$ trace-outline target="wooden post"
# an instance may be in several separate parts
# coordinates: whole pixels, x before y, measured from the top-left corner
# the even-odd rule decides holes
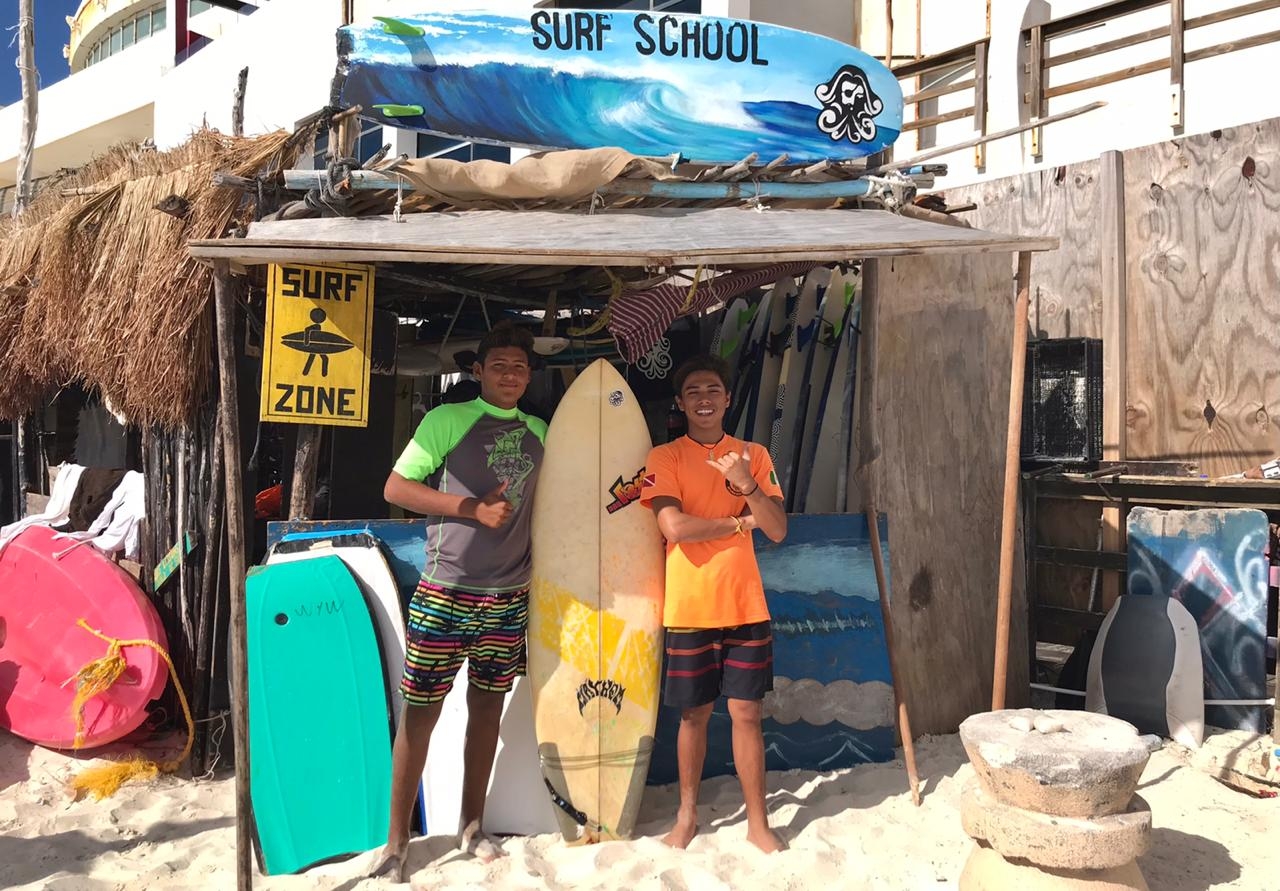
[[[38,80],[34,56],[34,0],[19,0],[18,33],[19,45],[18,64],[20,74],[23,109],[18,149],[17,166],[16,198],[13,213],[16,218],[31,202],[32,161],[34,151],[38,109]]]
[[[873,559],[891,674],[899,731],[903,745],[904,759],[913,801],[917,807],[921,804],[918,775],[915,759],[913,735],[911,729],[908,707],[899,677],[899,671],[894,639],[892,614],[883,562],[883,556],[878,527],[878,514],[873,504],[869,503],[866,513],[869,530]]]
[[[885,67],[892,69],[894,55],[893,50],[894,23],[893,14],[893,0],[885,0],[886,10],[886,42]]]
[[[1029,64],[1030,68],[1029,91],[1026,101],[1029,107],[1029,120],[1033,122],[1039,120],[1045,112],[1044,91],[1044,38],[1041,26],[1036,26],[1030,29],[1030,43]],[[1031,130],[1031,155],[1038,160],[1043,153],[1041,128],[1037,126]]]
[[[1103,459],[1122,462],[1126,456],[1127,422],[1127,262],[1126,251],[1124,157],[1120,151],[1107,151],[1100,158],[1099,186],[1101,205],[1099,236],[1101,280],[1103,359]],[[1126,503],[1117,507],[1103,507],[1102,547],[1109,551],[1126,550]],[[1120,576],[1112,571],[1102,574],[1102,609],[1109,610],[1121,593]]]
[[[242,137],[244,133],[244,105],[249,69],[246,65],[238,74],[237,85],[233,95],[232,126],[232,134],[237,137]]]
[[[219,407],[214,410],[213,427],[209,432],[212,450],[208,497],[204,522],[202,574],[197,604],[198,626],[196,639],[194,685],[192,701],[193,713],[197,720],[207,719],[212,652],[219,572],[221,563],[224,515],[222,421],[223,409]],[[203,774],[207,758],[207,723],[198,730],[192,753],[191,769],[194,775]]]
[[[228,260],[214,260],[216,334],[220,391],[222,440],[230,582],[230,608],[232,715],[234,748],[236,815],[236,891],[249,891],[252,887],[252,840],[250,828],[250,791],[248,674],[246,661],[245,556],[246,535],[243,506],[243,484],[238,407],[235,338],[236,307]]]
[[[992,711],[1005,708],[1008,666],[1014,562],[1017,528],[1021,433],[1032,253],[1021,251],[1018,255],[1017,288],[1012,346],[1008,430],[1007,435],[1003,511],[999,565],[995,660],[992,699]]]
[[[1185,101],[1184,86],[1185,0],[1170,0],[1170,41],[1171,114],[1171,127],[1177,132],[1181,132],[1184,124]]]
[[[317,475],[321,445],[322,429],[319,425],[310,424],[299,426],[297,432],[297,442],[288,518],[297,520],[313,518]]]

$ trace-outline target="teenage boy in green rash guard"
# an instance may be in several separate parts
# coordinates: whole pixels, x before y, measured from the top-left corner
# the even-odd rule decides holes
[[[530,381],[534,339],[528,331],[503,324],[494,328],[479,345],[474,372],[481,384],[480,397],[462,403],[442,405],[427,413],[385,484],[386,501],[427,517],[426,565],[409,607],[406,625],[406,663],[400,689],[405,704],[393,749],[392,798],[388,841],[371,873],[405,879],[410,820],[431,737],[444,700],[465,658],[468,663],[468,721],[464,748],[460,847],[487,860],[503,853],[481,830],[485,799],[496,750],[504,701],[517,675],[525,673],[528,594],[531,577],[531,509],[547,428],[544,422],[516,408]]]

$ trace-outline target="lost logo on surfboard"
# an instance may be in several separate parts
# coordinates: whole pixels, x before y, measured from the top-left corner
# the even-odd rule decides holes
[[[625,694],[625,688],[615,681],[604,679],[599,680],[587,679],[576,691],[578,705],[580,714],[584,714],[586,706],[590,701],[596,698],[603,698],[614,705],[616,712],[620,714],[621,708]]]
[[[714,19],[685,18],[668,15],[657,17],[642,12],[632,18],[636,53],[645,57],[657,55],[671,58],[721,60],[768,67],[769,61],[761,55],[760,26],[747,22],[725,22]],[[533,48],[542,51],[549,50],[599,52],[604,50],[608,34],[613,31],[612,14],[575,11],[538,11],[530,17]]]
[[[271,266],[268,281],[268,306],[264,341],[261,421],[362,426],[366,425],[370,366],[368,351],[373,317],[373,267],[357,265],[322,266],[294,264]]]
[[[641,492],[644,475],[644,468],[641,468],[629,481],[620,476],[610,488],[609,494],[613,496],[613,501],[606,506],[607,513],[613,514],[631,504],[639,499]]]

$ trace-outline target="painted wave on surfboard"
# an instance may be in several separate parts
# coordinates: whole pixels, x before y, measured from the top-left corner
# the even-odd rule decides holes
[[[542,148],[582,148],[619,145],[636,154],[665,155],[679,150],[696,159],[737,159],[756,151],[766,158],[786,153],[797,163],[863,156],[895,142],[901,127],[901,90],[891,76],[872,69],[866,73],[872,89],[883,99],[884,111],[875,118],[877,133],[869,142],[836,141],[818,129],[822,108],[813,91],[831,79],[839,67],[837,56],[803,52],[808,41],[827,42],[808,35],[774,37],[771,46],[794,50],[785,61],[787,77],[778,76],[783,59],[772,67],[726,66],[704,60],[668,58],[638,62],[633,47],[611,43],[596,52],[543,54],[531,49],[532,30],[524,18],[476,15],[463,20],[443,15],[406,18],[427,33],[421,40],[404,39],[367,26],[344,30],[338,46],[345,78],[341,98],[345,105],[361,104],[369,116],[376,105],[416,105],[424,108],[421,116],[385,118],[387,124],[467,139]],[[715,80],[718,96],[715,104],[696,99],[709,77]]]

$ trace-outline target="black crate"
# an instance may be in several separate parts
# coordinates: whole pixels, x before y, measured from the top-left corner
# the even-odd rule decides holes
[[[1060,464],[1079,469],[1097,465],[1102,456],[1103,396],[1103,344],[1100,339],[1084,338],[1041,339],[1028,343],[1027,351],[1021,457],[1024,463],[1032,465]]]

